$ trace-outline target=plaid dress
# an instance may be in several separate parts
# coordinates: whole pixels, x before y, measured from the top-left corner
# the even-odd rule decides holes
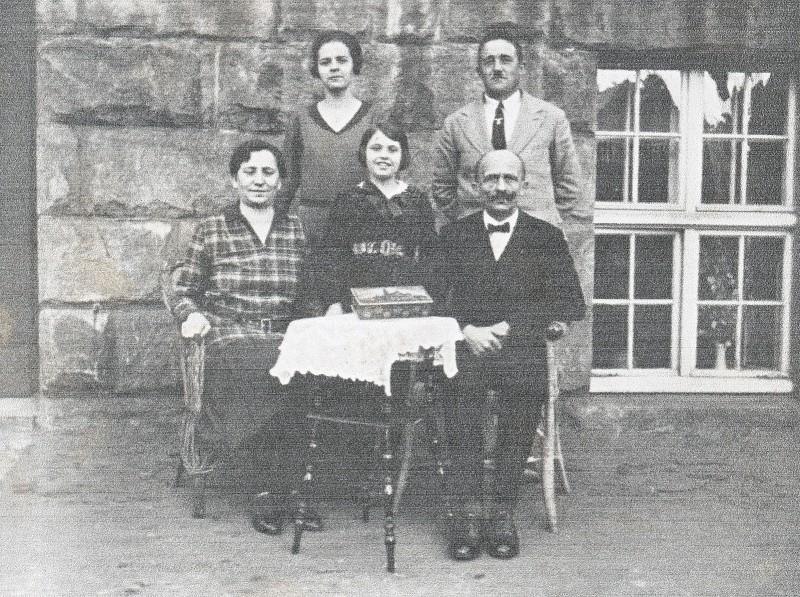
[[[292,319],[299,315],[299,300],[304,293],[304,274],[302,270],[305,253],[305,236],[298,216],[292,210],[284,214],[276,213],[266,241],[262,243],[240,211],[237,203],[226,208],[223,213],[205,218],[197,225],[184,260],[176,265],[172,296],[168,298],[170,308],[177,322],[182,323],[192,312],[204,312],[213,327],[206,337],[206,345],[226,342],[249,336],[265,336],[260,324],[261,319]]]

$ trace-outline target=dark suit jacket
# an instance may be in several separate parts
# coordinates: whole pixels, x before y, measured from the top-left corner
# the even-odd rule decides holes
[[[511,331],[502,351],[524,351],[524,355],[509,354],[509,359],[520,355],[524,359],[534,357],[543,358],[544,334],[550,321],[572,321],[584,318],[585,303],[577,274],[563,234],[558,228],[520,211],[517,224],[500,259],[495,261],[484,225],[482,212],[477,212],[445,227],[441,234],[441,296],[449,290],[451,297],[445,312],[458,320],[460,325],[488,326],[505,320]]]

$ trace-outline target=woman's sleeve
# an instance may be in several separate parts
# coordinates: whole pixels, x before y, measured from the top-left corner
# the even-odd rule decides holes
[[[427,194],[420,190],[415,189],[416,196],[414,202],[417,243],[420,254],[419,264],[420,280],[432,298],[436,301],[442,294],[441,266],[440,262],[441,256],[438,236],[435,229],[435,216]]]
[[[303,141],[301,133],[299,118],[296,114],[293,114],[288,121],[285,132],[283,148],[286,170],[285,177],[288,195],[290,200],[294,199],[295,194],[300,184],[302,176],[302,171]]]
[[[200,311],[210,275],[211,260],[205,242],[205,227],[202,222],[197,225],[183,261],[177,265],[171,296],[168,299],[170,310],[178,323],[182,323],[191,313]]]
[[[347,277],[349,253],[348,246],[351,201],[348,193],[344,192],[338,194],[328,217],[324,231],[322,242],[316,247],[316,262],[317,279],[320,286],[318,292],[327,306],[334,303],[344,301],[345,307],[349,297],[349,281]]]

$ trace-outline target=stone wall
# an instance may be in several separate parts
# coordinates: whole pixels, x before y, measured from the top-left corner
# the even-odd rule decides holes
[[[389,111],[412,132],[411,181],[429,187],[431,139],[446,115],[482,90],[474,69],[477,38],[486,22],[513,19],[525,28],[528,67],[524,84],[528,90],[564,108],[571,120],[587,186],[587,202],[593,199],[594,177],[595,72],[598,52],[610,49],[697,48],[796,50],[797,0],[750,1],[732,0],[669,0],[655,4],[645,0],[254,0],[38,0],[38,177],[41,388],[89,386],[121,393],[177,384],[175,329],[160,302],[157,271],[163,255],[184,237],[198,217],[218,209],[227,199],[225,164],[231,147],[247,136],[258,135],[279,142],[288,111],[311,101],[320,90],[303,63],[311,36],[320,28],[341,27],[357,34],[365,45],[365,66],[355,91]],[[590,323],[584,322],[575,328],[561,355],[569,388],[588,386]],[[593,249],[592,229],[584,225],[567,225],[567,232],[587,296],[591,296]]]

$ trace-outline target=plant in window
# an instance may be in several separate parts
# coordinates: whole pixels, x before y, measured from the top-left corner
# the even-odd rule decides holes
[[[699,268],[699,296],[700,300],[719,301],[734,301],[737,296],[738,288],[736,240],[731,238],[717,237],[708,237],[703,240]],[[698,330],[699,338],[716,349],[716,368],[722,369],[726,368],[727,349],[733,345],[735,336],[737,322],[735,306],[727,304],[702,305],[699,311]]]

